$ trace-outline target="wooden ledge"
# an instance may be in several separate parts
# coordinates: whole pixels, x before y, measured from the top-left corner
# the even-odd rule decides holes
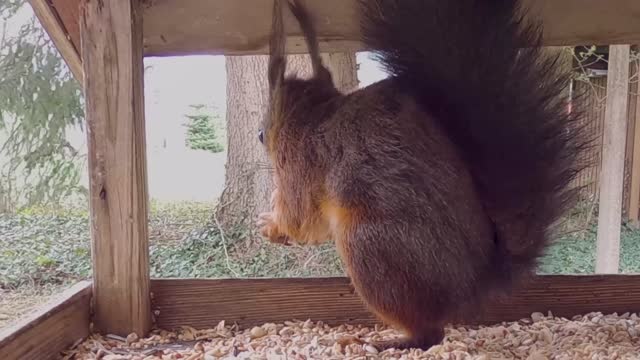
[[[310,319],[336,325],[344,323],[371,324],[378,322],[365,308],[346,278],[295,278],[291,279],[228,279],[220,280],[198,279],[172,279],[152,280],[151,287],[154,296],[153,307],[156,312],[156,326],[163,329],[174,329],[180,326],[187,325],[197,328],[213,328],[222,320],[231,323],[235,322],[244,327],[294,319],[301,320]],[[538,276],[529,286],[516,292],[502,303],[492,304],[485,315],[474,324],[488,324],[518,320],[530,316],[532,312],[552,313],[557,316],[570,317],[591,312],[619,313],[640,311],[640,275],[580,275],[574,276],[555,275],[551,276]]]
[[[346,323],[371,325],[378,322],[365,308],[346,278],[281,278],[277,279],[152,279],[153,307],[156,311],[156,327],[170,330],[186,325],[198,328],[214,328],[222,319],[229,323],[237,322],[242,327],[296,319],[301,320],[312,319],[334,325]],[[547,275],[536,277],[529,286],[516,292],[503,302],[492,304],[485,315],[469,325],[498,323],[526,318],[533,312],[551,313],[566,318],[591,312],[613,313],[640,312],[640,275]],[[48,360],[57,358],[60,352],[89,335],[91,287],[90,282],[81,282],[68,290],[33,314],[14,326],[0,331],[0,360],[24,359]]]
[[[60,294],[32,314],[26,317],[13,326],[0,330],[0,360],[23,360],[32,359],[42,360],[57,359],[60,352],[67,349],[79,340],[85,338],[89,335],[91,286],[91,282],[80,282]]]

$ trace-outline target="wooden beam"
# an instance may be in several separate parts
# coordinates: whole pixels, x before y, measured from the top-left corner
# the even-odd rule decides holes
[[[48,34],[57,49],[68,66],[72,74],[80,84],[83,80],[83,71],[79,53],[67,33],[63,24],[60,20],[55,10],[49,4],[46,0],[28,0],[36,16]]]
[[[154,307],[158,328],[173,329],[186,325],[198,328],[212,328],[224,319],[228,324],[236,322],[244,328],[269,322],[281,322],[294,319],[322,321],[332,325],[346,323],[371,324],[379,322],[365,307],[354,291],[347,278],[290,278],[286,279],[229,279],[221,280],[199,279],[172,279],[152,280],[152,291],[154,295]],[[469,325],[498,323],[504,321],[513,321],[528,317],[533,312],[551,312],[555,315],[570,318],[575,315],[598,311],[605,313],[640,312],[640,275],[564,276],[537,276],[529,285],[501,301],[492,302],[484,313],[479,313],[477,319],[470,319]]]
[[[149,288],[148,219],[148,204],[144,109],[144,92],[141,13],[138,0],[120,0],[116,1],[84,0],[81,21],[81,37],[84,71],[86,75],[84,81],[88,135],[92,248],[96,328],[101,331],[125,336],[133,331],[142,337],[149,331],[151,323]]]
[[[47,0],[56,12],[68,33],[68,36],[75,45],[75,46],[80,51],[80,28],[79,24],[80,18],[79,14],[80,6],[80,0]]]
[[[640,83],[638,82],[634,85],[635,94],[631,94],[632,98],[635,97],[635,111],[633,115],[635,118],[635,124],[633,136],[633,147],[630,191],[629,218],[632,225],[636,227],[640,227]],[[640,75],[640,63],[636,63],[632,68],[635,72],[637,79]]]
[[[156,0],[143,2],[145,55],[153,56],[204,54],[251,55],[267,53],[268,34],[271,26],[271,1],[257,0]],[[534,17],[542,19],[546,26],[544,41],[546,45],[624,44],[640,42],[640,23],[637,19],[640,12],[640,1],[634,0],[524,0],[533,11]],[[353,52],[365,50],[358,41],[359,32],[355,6],[356,0],[307,0],[308,7],[318,19],[318,31],[321,52]],[[76,21],[78,0],[52,0],[60,12],[65,25],[77,47],[79,27]],[[289,36],[287,47],[288,53],[303,53],[307,51],[296,22],[287,13],[285,17],[285,28]]]
[[[267,54],[268,36],[271,26],[271,1],[257,0],[224,0],[212,1],[190,0],[158,0],[146,7],[144,11],[145,54],[151,56],[194,54],[229,54],[236,55]],[[527,0],[527,5],[531,7],[533,16],[542,18],[546,25],[544,39],[545,45],[570,45],[632,43],[640,41],[640,23],[637,18],[640,13],[640,3],[636,0]],[[356,0],[308,0],[307,5],[316,18],[321,52],[353,52],[366,50],[359,41]],[[285,29],[289,37],[286,50],[290,53],[305,53],[307,49],[297,23],[287,11],[285,15]]]
[[[0,330],[0,359],[7,360],[51,360],[58,359],[61,352],[69,348],[76,342],[85,338],[89,335],[91,288],[90,282],[80,282],[64,292],[14,326]]]
[[[629,75],[630,45],[616,45],[610,47],[610,53],[608,63],[607,94],[603,135],[602,166],[600,181],[599,212],[597,238],[596,273],[617,273],[619,269],[622,200],[624,180],[625,151],[628,119],[627,114],[629,95]]]
[[[194,0],[156,0],[144,8],[145,55],[153,56],[196,54],[266,54],[268,49],[268,36],[271,25],[272,2],[261,0],[208,1]],[[524,5],[529,7],[534,18],[542,19],[545,23],[544,44],[549,45],[568,45],[634,43],[640,41],[640,23],[637,18],[640,13],[640,1],[633,0],[526,0]],[[359,41],[356,0],[307,0],[308,7],[316,18],[321,52],[353,52],[366,50]],[[299,26],[290,14],[285,12],[285,29],[289,37],[286,50],[290,53],[303,53],[307,51]]]

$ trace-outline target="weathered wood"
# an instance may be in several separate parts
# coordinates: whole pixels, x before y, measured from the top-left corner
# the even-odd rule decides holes
[[[262,0],[207,1],[193,0],[158,0],[145,9],[145,54],[150,55],[168,55],[202,53],[225,54],[267,54],[268,36],[271,26],[271,2]],[[635,0],[545,0],[527,0],[526,5],[530,7],[534,17],[543,19],[546,25],[544,39],[545,45],[611,44],[640,41],[640,25],[636,19],[640,11],[640,3]],[[316,18],[321,52],[353,52],[365,50],[359,42],[356,0],[308,0],[307,4]],[[287,52],[292,53],[307,52],[306,47],[297,23],[287,11],[285,15],[285,29],[289,37]]]
[[[81,22],[82,49],[85,77],[86,117],[88,125],[88,139],[92,249],[95,308],[95,325],[98,330],[125,336],[133,331],[142,337],[149,331],[151,323],[149,288],[148,232],[147,228],[148,210],[144,108],[144,93],[141,14],[138,0],[101,1],[97,0],[84,0]]]
[[[640,227],[640,83],[636,83],[635,88],[635,94],[630,94],[630,96],[635,97],[635,113],[632,115],[635,116],[633,139],[633,145],[630,193],[629,218],[631,224],[636,227]],[[640,75],[640,61],[633,67],[637,79]]]
[[[266,54],[271,17],[271,1],[257,0],[155,0],[144,2],[144,45],[146,55],[226,54],[233,55]],[[544,43],[548,45],[622,44],[640,42],[640,24],[637,20],[640,9],[640,1],[634,0],[525,0],[536,18],[541,18],[545,24]],[[355,0],[307,0],[309,8],[318,19],[318,31],[321,52],[352,52],[364,50],[358,40],[358,22],[354,20],[356,13],[354,8]],[[79,0],[52,0],[59,10],[70,37],[78,45],[77,5]],[[297,24],[287,12],[285,20],[285,28],[290,38],[287,47],[289,53],[307,52]]]
[[[226,280],[192,279],[151,280],[154,297],[153,309],[157,311],[156,321],[159,328],[172,329],[185,325],[201,328],[210,328],[222,320],[245,327],[271,322],[280,322],[291,319],[322,321],[331,324],[351,323],[372,324],[378,321],[366,309],[346,278],[297,278],[293,279],[230,279]],[[550,310],[556,316],[568,317],[595,311],[606,313],[640,312],[640,276],[628,275],[596,276],[539,276],[531,284],[500,302],[492,303],[485,314],[466,325],[494,323],[522,319],[537,311],[545,313]]]
[[[0,360],[49,360],[58,359],[61,351],[66,350],[78,341],[87,337],[89,333],[90,315],[91,283],[82,281],[65,291],[14,326],[0,330]]]
[[[629,71],[630,45],[616,45],[610,47],[608,66],[607,95],[604,124],[602,158],[602,175],[600,181],[599,214],[597,236],[596,273],[617,273],[619,269],[622,197],[623,193],[625,152],[627,129],[627,114],[629,95]]]
[[[52,41],[65,61],[76,80],[82,83],[83,72],[82,65],[79,53],[76,47],[68,36],[64,26],[58,17],[56,11],[52,8],[46,0],[28,0],[36,16],[47,32]]]

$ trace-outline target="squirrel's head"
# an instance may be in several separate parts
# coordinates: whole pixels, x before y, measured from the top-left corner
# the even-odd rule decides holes
[[[300,79],[290,75],[285,78],[286,66],[285,44],[286,40],[283,28],[281,0],[274,0],[272,31],[270,41],[270,55],[268,69],[269,91],[269,108],[258,134],[259,141],[266,146],[268,152],[272,154],[276,149],[276,145],[281,140],[282,131],[285,126],[300,130],[313,121],[312,109],[340,95],[334,85],[331,73],[323,64],[319,52],[314,28],[309,14],[298,0],[287,0],[290,10],[299,23],[306,40],[312,64],[313,74],[310,79]]]

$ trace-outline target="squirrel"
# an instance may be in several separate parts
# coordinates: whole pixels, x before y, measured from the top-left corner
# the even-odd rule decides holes
[[[388,78],[345,95],[337,90],[321,59],[312,16],[300,0],[286,0],[305,37],[314,72],[309,80],[285,75],[285,40],[281,0],[275,0],[269,48],[269,108],[258,135],[274,168],[275,183],[271,212],[260,214],[257,225],[262,235],[274,243],[312,245],[333,241],[356,292],[379,319],[406,335],[399,339],[373,343],[378,349],[429,348],[443,341],[446,324],[467,319],[497,294],[504,294],[531,277],[558,224],[577,203],[580,189],[571,184],[576,175],[590,164],[582,163],[580,154],[591,142],[578,111],[567,112],[567,97],[564,92],[571,74],[555,65],[558,58],[542,50],[542,23],[524,20],[521,0],[357,0],[362,42],[389,74]]]

